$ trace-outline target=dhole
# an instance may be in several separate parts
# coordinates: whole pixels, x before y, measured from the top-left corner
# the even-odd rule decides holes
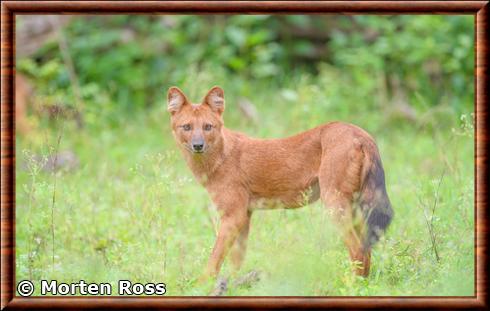
[[[178,87],[171,87],[168,91],[168,110],[171,115],[172,132],[189,166],[197,180],[207,189],[220,214],[221,219],[219,232],[203,278],[216,277],[229,250],[233,265],[237,270],[243,261],[249,232],[252,212],[257,209],[282,208],[297,208],[315,201],[320,198],[327,209],[332,210],[352,260],[358,263],[355,269],[357,274],[364,276],[369,275],[371,250],[373,245],[390,223],[393,213],[386,191],[384,173],[376,144],[368,133],[353,125],[337,122],[328,123],[291,137],[282,139],[256,139],[225,128],[222,117],[225,107],[224,91],[219,87],[213,87],[199,104],[192,104]]]

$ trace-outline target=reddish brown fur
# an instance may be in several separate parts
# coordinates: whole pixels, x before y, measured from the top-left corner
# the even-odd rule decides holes
[[[172,131],[185,159],[198,181],[207,189],[221,216],[221,227],[204,276],[217,276],[227,252],[231,249],[232,264],[238,269],[243,261],[252,213],[255,209],[280,207],[297,208],[321,198],[327,208],[333,211],[343,231],[343,235],[352,260],[360,263],[355,269],[358,274],[365,276],[369,274],[371,249],[373,232],[367,229],[366,223],[378,224],[377,218],[359,221],[354,210],[355,204],[363,204],[363,211],[377,209],[378,204],[387,202],[386,213],[381,215],[382,225],[374,229],[384,229],[389,223],[392,214],[384,187],[384,175],[380,166],[378,150],[374,141],[365,131],[353,125],[337,122],[322,125],[291,137],[282,139],[255,139],[223,127],[224,93],[219,87],[212,88],[200,104],[191,104],[179,88],[171,87],[168,93],[168,109],[171,114]],[[198,147],[203,142],[203,153],[196,153],[193,146]]]

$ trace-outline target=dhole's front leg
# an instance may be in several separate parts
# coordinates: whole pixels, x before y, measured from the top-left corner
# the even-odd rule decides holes
[[[224,259],[226,255],[237,238],[249,224],[250,216],[246,210],[233,209],[233,211],[225,212],[221,218],[221,223],[217,239],[216,241],[205,272],[201,279],[203,281],[211,277],[217,277]]]
[[[249,211],[248,215],[247,222],[240,231],[236,240],[231,249],[230,256],[231,254],[231,262],[236,273],[239,270],[243,262],[245,255],[247,246],[247,242],[249,233],[251,213]]]

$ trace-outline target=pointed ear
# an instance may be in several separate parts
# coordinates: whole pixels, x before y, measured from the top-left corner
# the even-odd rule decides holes
[[[184,105],[189,103],[184,93],[178,88],[176,87],[172,87],[168,89],[167,97],[168,101],[167,106],[167,110],[173,115],[181,110]]]
[[[212,110],[216,112],[220,115],[222,114],[225,108],[224,91],[220,87],[216,86],[215,86],[208,92],[203,101],[203,104],[206,104],[210,106]]]

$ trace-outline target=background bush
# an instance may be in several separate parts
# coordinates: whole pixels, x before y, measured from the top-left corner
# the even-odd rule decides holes
[[[419,97],[422,93],[426,105],[433,106],[446,102],[459,112],[464,107],[472,107],[473,89],[468,87],[472,82],[473,58],[473,25],[471,19],[458,16],[371,16],[329,17],[297,15],[287,16],[219,16],[97,16],[74,19],[62,30],[70,40],[68,47],[87,100],[94,100],[94,93],[104,92],[118,108],[131,109],[150,106],[161,99],[162,86],[173,84],[182,85],[187,78],[189,66],[219,70],[227,75],[267,82],[271,80],[280,84],[281,78],[302,71],[317,75],[324,63],[350,73],[356,86],[373,93],[376,88],[386,88],[386,104],[400,92],[408,93],[407,100],[416,107],[425,108]],[[55,90],[70,93],[70,78],[56,42],[50,42],[32,56],[19,60],[19,70],[45,81],[40,89],[49,93]]]

